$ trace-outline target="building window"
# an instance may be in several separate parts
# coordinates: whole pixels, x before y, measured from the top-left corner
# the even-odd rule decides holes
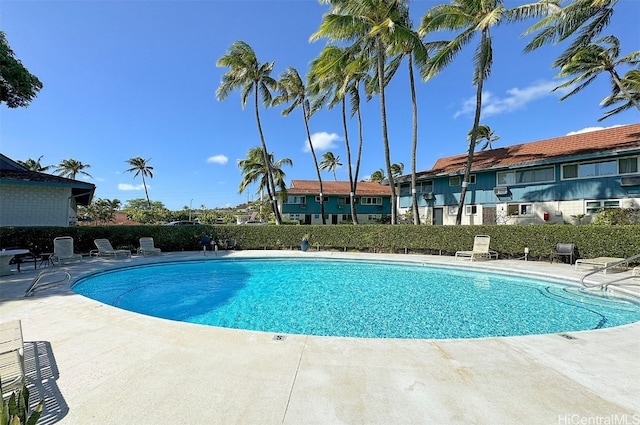
[[[594,214],[598,212],[603,209],[620,208],[620,200],[589,200],[585,202],[585,210],[587,214]]]
[[[476,215],[477,213],[477,205],[466,205],[465,208],[465,215]]]
[[[338,197],[337,200],[337,204],[340,205],[349,205],[350,203],[350,198],[348,197]]]
[[[507,204],[507,215],[512,216],[533,216],[533,205],[528,203],[526,204]]]
[[[350,219],[350,216],[346,214],[342,214],[342,221],[346,221]]]
[[[460,186],[463,180],[463,176],[453,176],[449,178],[449,186]],[[469,184],[475,184],[476,182],[476,175],[474,174],[470,174],[469,177]]]
[[[323,196],[323,203],[326,202],[328,202],[329,199],[328,196]],[[315,196],[315,201],[319,203],[320,201],[320,196]]]
[[[300,214],[289,214],[289,219],[292,221],[299,221],[300,219]]]
[[[367,220],[370,221],[374,221],[379,220],[381,219],[381,215],[377,214],[370,214],[367,216]]]
[[[433,191],[433,181],[423,181],[425,182],[418,183],[416,184],[416,188],[418,193],[432,193]]]
[[[638,161],[640,157],[633,157],[629,158],[623,158],[619,160],[619,174],[629,174],[638,172]]]
[[[306,204],[306,197],[304,196],[288,196],[286,202],[284,203],[291,204]]]
[[[600,161],[580,163],[568,164],[562,166],[562,179],[569,179],[588,178],[604,176],[609,176],[619,174],[630,174],[637,173],[639,169],[638,162],[638,157],[628,157],[615,160]]]
[[[497,186],[505,186],[523,184],[554,182],[555,178],[554,167],[533,168],[524,170],[504,171],[497,173]]]
[[[363,205],[382,205],[382,198],[378,197],[361,197],[361,202],[359,202]]]

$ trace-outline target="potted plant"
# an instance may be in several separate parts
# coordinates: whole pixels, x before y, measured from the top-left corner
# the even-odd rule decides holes
[[[311,235],[307,233],[308,234],[303,235],[303,236],[300,243],[301,251],[306,251],[308,250],[310,237]]]

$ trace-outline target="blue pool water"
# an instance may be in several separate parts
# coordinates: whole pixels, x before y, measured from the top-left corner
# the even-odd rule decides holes
[[[282,259],[258,260],[248,259],[179,262],[133,267],[94,274],[80,280],[73,287],[75,292],[107,304],[142,314],[180,321],[232,328],[293,334],[385,338],[469,338],[554,333],[611,327],[640,321],[640,306],[627,300],[615,299],[601,293],[587,293],[578,288],[540,280],[492,273],[407,264],[351,261]]]

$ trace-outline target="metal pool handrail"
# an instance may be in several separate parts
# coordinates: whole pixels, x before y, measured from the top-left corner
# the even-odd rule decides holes
[[[57,270],[44,271],[40,272],[29,286],[25,292],[25,297],[32,296],[36,292],[40,290],[49,288],[61,285],[71,280],[71,276],[67,269]],[[50,282],[46,282],[40,283],[41,279],[46,276],[53,275],[60,273],[64,274],[63,278],[59,280],[55,280]]]
[[[588,273],[583,276],[580,281],[582,285],[586,288],[591,288],[599,286],[603,289],[606,289],[606,287],[620,282],[629,279],[639,277],[637,276],[627,276],[623,278],[610,282],[606,283],[594,283],[588,284],[584,282],[585,278],[592,275],[621,265],[629,262],[635,259],[640,258],[640,254],[637,254],[617,262],[608,265],[604,267],[601,267]]]

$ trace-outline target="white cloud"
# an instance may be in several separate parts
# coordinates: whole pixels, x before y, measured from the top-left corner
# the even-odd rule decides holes
[[[209,163],[224,165],[228,162],[228,157],[224,156],[226,155],[218,154],[220,155],[215,155],[208,158],[207,158],[206,162]]]
[[[544,97],[555,95],[552,91],[560,83],[552,81],[541,81],[524,88],[514,88],[507,90],[505,97],[497,97],[488,91],[483,92],[482,115],[483,118],[510,112],[524,108],[527,104]],[[454,119],[461,115],[472,114],[475,112],[475,106],[476,104],[475,95],[463,102],[462,106],[454,115]]]
[[[567,136],[584,133],[613,128],[622,126],[620,125],[613,125],[615,126],[605,127],[590,127],[584,128],[580,130],[570,132],[566,134]]]
[[[325,151],[336,147],[335,142],[341,140],[341,137],[335,133],[319,132],[311,135],[311,141],[315,151]],[[308,141],[305,141],[305,146],[303,150],[305,152],[310,152]]]
[[[118,190],[127,191],[135,191],[144,190],[144,185],[142,184],[137,185],[127,184],[120,183],[119,185],[118,183]],[[147,189],[151,188],[151,186],[147,184]]]

